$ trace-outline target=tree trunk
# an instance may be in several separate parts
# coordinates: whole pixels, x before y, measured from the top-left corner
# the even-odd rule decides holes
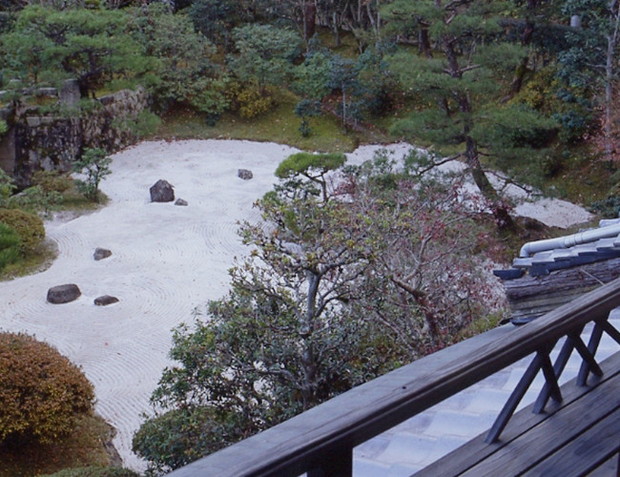
[[[418,46],[419,52],[428,58],[432,58],[432,50],[429,37],[428,26],[423,24],[422,22],[419,22],[420,29],[418,35]]]
[[[605,87],[604,110],[604,153],[608,161],[613,155],[613,126],[612,122],[613,80],[613,44],[610,36],[608,39],[608,43],[605,72]]]
[[[313,37],[316,31],[316,16],[317,10],[315,2],[312,0],[308,1],[305,1],[303,5],[304,39],[306,43]]]
[[[434,312],[426,294],[424,292],[413,287],[398,278],[393,276],[391,278],[392,282],[412,296],[421,309],[434,347],[441,346],[443,345],[443,340],[441,335],[441,331],[438,324],[438,320]]]
[[[342,122],[344,127],[346,128],[347,121],[346,116],[347,111],[346,104],[346,99],[347,101],[346,94],[346,90],[344,86],[343,85],[342,92]]]
[[[511,83],[509,92],[502,100],[504,103],[508,101],[521,91],[525,76],[528,71],[529,56],[524,56],[515,71],[515,74]],[[524,32],[521,36],[521,46],[528,46],[531,42],[535,28],[535,24],[530,18],[533,14],[539,3],[538,0],[529,0],[527,4],[527,9]]]
[[[605,71],[604,123],[604,151],[605,155],[609,160],[614,156],[613,120],[613,87],[615,76],[614,64],[615,60],[615,53],[620,25],[620,10],[618,1],[613,1],[609,6],[610,12],[610,16],[613,21],[613,29],[607,37],[607,45]]]
[[[490,209],[499,230],[514,229],[514,222],[509,212],[509,207],[500,197],[488,179],[481,165],[476,143],[471,137],[467,137],[466,142],[466,162],[473,179]]]
[[[315,326],[316,316],[316,306],[318,289],[321,278],[319,274],[311,271],[307,271],[308,287],[307,303],[305,316],[303,318],[304,322],[300,324],[301,328],[300,333],[302,340],[302,344],[301,361],[303,369],[303,381],[301,390],[304,403],[304,409],[308,409],[317,403],[316,390],[316,366],[314,349],[311,338]]]
[[[524,56],[521,60],[515,71],[515,74],[511,83],[509,93],[501,99],[501,103],[505,103],[511,100],[514,96],[520,92],[523,85],[524,80],[525,76],[528,71],[529,56]]]
[[[471,131],[473,126],[471,117],[472,113],[471,103],[467,94],[462,92],[456,94],[460,112],[464,114],[463,123],[463,135],[466,145],[465,156],[467,165],[473,180],[487,203],[495,220],[497,227],[501,230],[514,228],[514,223],[510,215],[508,206],[499,196],[497,192],[489,181],[481,165],[476,141],[471,136]],[[445,39],[443,46],[443,50],[447,60],[451,76],[456,79],[462,79],[462,71],[458,62],[458,58],[450,39]]]

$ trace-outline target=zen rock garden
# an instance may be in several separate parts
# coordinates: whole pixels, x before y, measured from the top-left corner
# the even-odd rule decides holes
[[[49,288],[47,295],[47,302],[54,304],[60,304],[69,303],[76,300],[81,296],[81,292],[77,284],[63,284]],[[160,179],[149,188],[151,202],[171,202],[175,200],[174,190],[174,186],[164,179]],[[94,299],[94,304],[98,306],[107,306],[119,302],[119,298],[109,295],[104,295]],[[93,254],[94,261],[99,261],[110,257],[113,253],[108,249],[97,247]],[[252,171],[245,169],[238,169],[237,176],[244,180],[249,180],[253,178]],[[187,206],[188,202],[182,198],[177,198],[173,205],[180,206]]]
[[[81,291],[77,284],[62,284],[50,288],[47,293],[47,302],[54,304],[63,304],[72,302],[78,299],[81,295]],[[174,186],[165,180],[161,179],[149,188],[151,202],[170,202],[175,200],[174,190]],[[98,306],[107,306],[119,302],[119,298],[109,295],[104,295],[94,299],[94,304]],[[98,262],[111,256],[112,252],[108,249],[97,247],[93,254],[93,259]],[[252,179],[252,172],[241,168],[238,172],[238,176],[245,180]],[[180,206],[187,206],[188,202],[182,198],[177,198],[173,205]]]
[[[81,292],[77,284],[64,284],[52,287],[48,290],[47,297],[47,302],[54,304],[62,304],[69,303],[76,300],[81,296]],[[94,299],[94,304],[98,306],[106,306],[118,302],[119,298],[108,295],[104,295]],[[93,254],[94,261],[99,261],[109,257],[113,254],[110,250],[98,247]]]

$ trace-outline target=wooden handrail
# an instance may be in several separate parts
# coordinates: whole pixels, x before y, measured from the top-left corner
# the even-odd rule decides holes
[[[620,278],[552,311],[522,327],[503,326],[458,343],[355,388],[278,425],[181,468],[168,475],[175,477],[214,476],[296,476],[307,472],[311,475],[351,475],[352,449],[356,446],[529,355],[545,347],[590,322],[606,320],[610,311],[620,305]]]

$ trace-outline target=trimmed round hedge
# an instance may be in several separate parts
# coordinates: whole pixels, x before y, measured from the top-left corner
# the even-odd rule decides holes
[[[45,230],[43,222],[39,216],[17,209],[12,209],[0,208],[0,222],[10,227],[17,232],[21,240],[21,251],[25,254],[36,249],[45,237]]]
[[[0,429],[0,442],[32,442],[49,443],[73,431],[78,417],[93,410],[94,391],[92,386],[80,369],[48,344],[38,341],[34,337],[21,333],[0,333]]]

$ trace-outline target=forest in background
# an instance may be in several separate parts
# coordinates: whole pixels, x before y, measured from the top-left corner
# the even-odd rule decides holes
[[[617,2],[578,0],[559,1],[261,0],[205,0],[170,2],[32,1],[0,0],[0,103],[34,103],[49,115],[88,114],[95,98],[122,88],[146,87],[151,96],[151,111],[137,127],[166,132],[166,123],[197,117],[205,130],[238,122],[259,123],[279,108],[288,107],[297,124],[295,135],[310,139],[324,133],[324,121],[337,121],[344,136],[404,140],[427,147],[430,154],[407,158],[403,171],[382,154],[360,168],[343,168],[342,154],[301,154],[282,163],[276,172],[281,182],[257,204],[270,229],[244,223],[240,235],[256,252],[231,268],[231,293],[197,313],[195,325],[176,328],[171,356],[180,364],[165,371],[152,399],[155,411],[134,438],[134,450],[150,462],[153,473],[168,470],[281,421],[379,374],[470,334],[480,316],[490,327],[498,318],[497,298],[482,276],[485,251],[502,248],[497,242],[516,229],[510,201],[489,184],[488,170],[502,170],[505,182],[537,186],[548,192],[579,199],[615,216],[620,202],[616,198],[618,134],[615,91],[620,8]],[[472,211],[458,195],[461,177],[440,184],[424,173],[449,160],[463,161],[484,202]],[[65,79],[77,79],[83,100],[71,112],[35,96],[37,88],[59,85]],[[336,169],[346,178],[339,190],[327,192],[324,175]],[[9,125],[0,122],[0,135]]]
[[[152,111],[163,119],[194,112],[206,127],[224,119],[258,120],[284,103],[296,115],[299,137],[310,137],[320,130],[321,118],[335,117],[348,133],[386,140],[402,139],[431,148],[438,158],[456,158],[469,164],[475,182],[495,206],[500,222],[507,209],[486,182],[483,172],[488,166],[508,172],[510,178],[539,187],[577,198],[580,194],[563,184],[574,169],[588,169],[595,183],[583,201],[608,199],[600,186],[615,186],[617,127],[615,100],[617,39],[620,16],[617,3],[585,0],[551,1],[455,1],[307,0],[180,0],[176,2],[4,0],[0,3],[0,88],[5,91],[0,101],[35,101],[22,96],[29,88],[58,85],[63,79],[77,78],[83,98],[82,111],[88,111],[88,99],[121,88],[142,85],[152,94]],[[138,127],[155,128],[158,118],[148,115]]]

